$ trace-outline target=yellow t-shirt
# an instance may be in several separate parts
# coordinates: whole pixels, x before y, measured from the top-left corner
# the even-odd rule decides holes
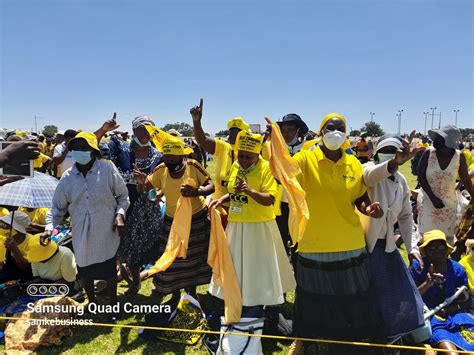
[[[274,209],[273,205],[268,206],[264,206],[258,203],[251,197],[244,193],[236,194],[234,193],[238,175],[252,188],[259,192],[263,192],[275,196],[277,193],[277,184],[271,172],[268,162],[259,156],[259,160],[254,168],[244,176],[239,174],[240,167],[237,161],[233,163],[230,173],[229,178],[228,190],[230,197],[229,221],[234,222],[265,222],[275,219]]]
[[[214,178],[215,187],[215,191],[213,195],[212,194],[212,199],[217,199],[228,193],[227,192],[228,178],[233,162],[233,150],[232,146],[228,143],[224,141],[219,139],[215,139],[215,144],[216,144],[214,156],[216,160],[215,179]]]
[[[462,258],[459,262],[464,268],[467,274],[468,278],[468,284],[470,291],[471,294],[474,295],[474,259],[469,255],[467,255]]]
[[[163,163],[158,166],[152,174],[147,177],[152,186],[162,191],[166,198],[166,216],[173,217],[176,210],[178,200],[181,195],[180,189],[182,185],[187,178],[192,178],[196,182],[198,187],[208,180],[210,177],[203,167],[196,161],[191,159],[187,159],[187,164],[183,175],[180,179],[175,179],[170,176],[165,164]],[[205,198],[202,196],[191,198],[192,212],[194,214],[200,211],[206,207]]]
[[[50,157],[42,153],[41,152],[38,158],[34,160],[33,165],[34,163],[34,169],[38,169],[42,168],[43,164],[49,160],[50,158]]]
[[[302,240],[299,244],[299,251],[309,253],[351,251],[365,247],[364,233],[358,216],[355,211],[355,201],[365,193],[366,189],[363,179],[363,167],[356,157],[344,152],[341,158],[336,162],[327,159],[319,146],[314,151],[301,151],[293,157],[298,163],[303,173],[298,178],[305,192],[310,215],[310,220],[307,226]]]
[[[46,208],[37,208],[30,212],[24,207],[20,207],[18,210],[25,213],[26,214],[30,217],[32,223],[34,223],[42,225],[46,225],[46,216],[50,209]]]
[[[465,158],[468,168],[474,163],[474,157],[469,150],[464,150],[463,153],[465,157]]]

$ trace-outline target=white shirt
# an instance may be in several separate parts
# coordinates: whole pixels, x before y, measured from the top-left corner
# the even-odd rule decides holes
[[[41,262],[31,263],[32,273],[34,277],[39,277],[45,280],[56,281],[63,279],[68,282],[72,282],[76,280],[77,270],[74,254],[67,247],[59,246],[58,251],[51,259],[46,262]]]
[[[51,213],[53,218],[53,225],[60,225],[67,211],[71,215],[71,221],[72,241],[77,264],[81,267],[103,262],[115,256],[120,243],[118,232],[113,230],[113,224],[116,214],[124,215],[129,205],[128,190],[119,172],[113,163],[105,161],[96,160],[85,176],[77,169],[76,165],[64,172],[53,197]]]
[[[57,177],[61,177],[62,175],[65,171],[73,166],[75,162],[72,158],[72,152],[68,151],[65,158],[62,163],[58,165],[57,176]],[[66,148],[66,143],[64,142],[59,145],[57,145],[54,149],[53,158],[61,156]]]
[[[386,239],[386,247],[385,251],[389,253],[397,249],[394,235],[394,224],[398,221],[401,236],[405,244],[408,253],[418,252],[417,239],[417,234],[415,231],[411,205],[410,200],[410,190],[404,176],[398,171],[393,174],[394,180],[387,178],[391,175],[388,171],[388,161],[384,163],[375,165],[371,162],[364,164],[364,180],[367,187],[369,196],[372,202],[379,202],[384,212],[384,217],[377,219],[363,216],[362,220],[365,233],[368,250],[372,252],[378,239]]]

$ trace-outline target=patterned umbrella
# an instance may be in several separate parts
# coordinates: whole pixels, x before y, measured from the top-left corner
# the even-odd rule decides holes
[[[33,177],[24,179],[10,183],[0,187],[0,205],[25,207],[32,208],[51,207],[54,193],[59,181],[55,178],[43,173],[35,172]]]

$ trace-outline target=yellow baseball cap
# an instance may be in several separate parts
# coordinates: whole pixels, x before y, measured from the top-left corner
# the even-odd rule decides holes
[[[241,130],[242,131],[250,131],[250,126],[246,123],[242,117],[236,117],[228,121],[228,126],[227,124],[228,129],[235,128],[237,128]]]
[[[237,151],[245,151],[257,154],[260,154],[263,144],[263,136],[259,134],[252,134],[245,131],[241,131],[237,136],[236,143],[236,147]]]
[[[99,149],[96,135],[92,132],[79,132],[76,136],[69,141],[68,145],[68,149],[71,150],[71,145],[73,141],[80,139],[84,139],[90,147],[99,152],[100,152],[100,149]]]
[[[445,233],[440,230],[431,230],[433,231],[425,232],[423,235],[423,244],[419,246],[420,251],[423,251],[425,247],[429,245],[429,243],[434,242],[432,241],[440,240],[444,241],[449,251],[449,255],[454,249],[447,242],[446,238]]]
[[[27,253],[26,258],[29,262],[39,262],[44,261],[50,258],[55,254],[58,249],[58,245],[55,242],[51,241],[44,247],[40,242],[40,238],[41,234],[37,234],[30,237],[28,241],[28,249]]]

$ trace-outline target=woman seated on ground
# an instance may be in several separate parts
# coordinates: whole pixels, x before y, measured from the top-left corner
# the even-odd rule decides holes
[[[49,212],[49,208],[33,208],[21,207],[17,210],[23,212],[28,215],[31,221],[30,226],[26,229],[33,233],[44,232],[46,225],[46,216]]]
[[[446,298],[450,297],[455,293],[457,288],[469,284],[466,272],[460,264],[450,259],[449,255],[453,249],[447,242],[445,234],[438,230],[433,230],[423,234],[424,241],[420,248],[423,257],[424,265],[421,269],[417,260],[413,260],[413,265],[411,272],[426,305],[431,309],[442,303]],[[432,334],[431,343],[442,349],[451,350],[454,355],[459,348],[466,351],[474,351],[474,339],[472,335],[474,331],[474,315],[467,313],[470,305],[470,298],[464,301],[455,301],[450,305],[442,309],[431,318]]]
[[[53,241],[45,245],[41,244],[40,235],[30,237],[29,242],[27,256],[28,261],[31,262],[32,273],[34,278],[32,282],[63,283],[67,283],[71,291],[73,291],[73,287],[77,274],[77,268],[74,255],[68,247],[59,246]]]
[[[27,234],[26,229],[30,224],[30,219],[24,212],[15,211],[13,217],[13,223],[11,213],[0,218],[0,283],[14,280],[29,281],[32,277],[31,267],[30,263],[26,258],[29,242],[31,235]]]

